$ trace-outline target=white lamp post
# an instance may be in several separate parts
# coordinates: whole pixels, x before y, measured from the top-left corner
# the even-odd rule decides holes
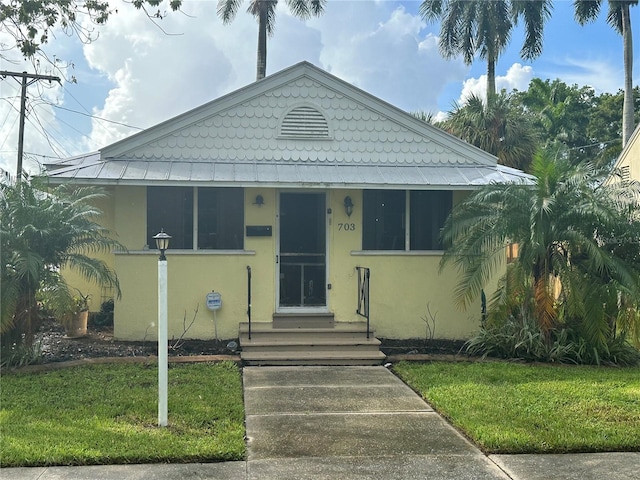
[[[172,237],[165,233],[162,228],[161,232],[153,237],[160,252],[158,263],[158,425],[164,427],[168,425],[168,348],[167,279],[167,264],[165,255],[165,251],[168,249],[169,241]]]

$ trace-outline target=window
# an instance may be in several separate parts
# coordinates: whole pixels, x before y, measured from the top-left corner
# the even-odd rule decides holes
[[[169,247],[177,249],[242,249],[244,238],[244,193],[242,188],[147,187],[147,244],[154,249],[155,243],[152,237],[162,229],[173,237]]]
[[[243,249],[244,205],[244,194],[242,188],[198,188],[198,249]]]
[[[363,195],[363,250],[390,250],[394,251],[417,250],[441,250],[440,232],[452,208],[452,191],[420,191],[364,190]],[[408,227],[406,220],[408,211],[409,218]]]
[[[364,190],[363,195],[363,250],[405,250],[405,192],[390,190]]]
[[[452,208],[452,192],[448,191],[410,191],[410,198],[411,219],[410,230],[410,250],[443,250],[440,239],[441,230]]]
[[[193,187],[147,187],[147,244],[150,248],[155,249],[155,241],[152,237],[162,230],[171,235],[170,248],[179,249],[193,248]]]

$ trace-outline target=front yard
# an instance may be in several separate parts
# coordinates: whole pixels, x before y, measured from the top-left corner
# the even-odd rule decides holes
[[[244,412],[240,369],[232,362],[214,364],[175,364],[169,369],[169,428],[157,428],[157,369],[155,364],[110,364],[76,367],[42,373],[2,373],[0,380],[0,466],[78,465],[174,462],[213,462],[244,459],[245,453]],[[425,398],[454,425],[472,439],[487,453],[539,453],[564,452],[640,451],[640,368],[575,367],[498,362],[484,363],[405,363],[394,365],[394,371]]]
[[[571,367],[565,366],[520,364],[498,362],[486,363],[429,363],[421,364],[404,362],[393,367],[395,372],[455,426],[475,442],[487,453],[539,453],[625,451],[640,451],[640,368]]]
[[[169,427],[160,429],[157,425],[157,364],[111,364],[77,367],[43,373],[1,374],[0,431],[0,466],[75,465],[177,462],[213,462],[244,459],[245,451],[241,372],[234,363],[225,362],[216,364],[173,364],[169,371]]]

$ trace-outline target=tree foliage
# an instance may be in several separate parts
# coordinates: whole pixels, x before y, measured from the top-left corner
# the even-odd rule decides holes
[[[443,129],[497,157],[500,163],[507,166],[524,170],[528,170],[533,154],[539,143],[536,133],[528,117],[520,114],[512,105],[510,96],[503,92],[495,97],[490,101],[483,101],[480,97],[471,96],[464,105],[455,107],[448,115],[447,119],[439,125]]]
[[[443,122],[434,122],[434,116],[424,112],[414,113],[416,117],[431,123],[498,157],[502,164],[527,170],[535,151],[539,149],[554,150],[557,156],[568,159],[572,163],[592,162],[598,165],[612,165],[623,149],[621,140],[623,92],[596,95],[593,88],[586,86],[568,85],[558,79],[553,80],[534,78],[530,83],[527,90],[508,93],[502,92],[494,98],[492,106],[475,95],[461,105],[455,105]],[[636,120],[640,120],[640,88],[636,87],[634,110]]]
[[[604,165],[611,165],[622,150],[621,134],[622,128],[623,91],[614,94],[606,93],[597,96],[593,88],[586,86],[568,85],[558,79],[553,80],[534,78],[526,91],[514,91],[511,97],[512,107],[531,118],[531,122],[541,142],[540,146],[545,149],[552,148],[560,151],[560,155],[569,158],[573,164],[589,161]],[[634,111],[637,120],[640,113],[640,90],[636,87]]]
[[[102,213],[94,204],[106,195],[95,188],[72,188],[68,186],[60,186],[48,191],[42,181],[35,180],[30,182],[25,180],[14,185],[0,184],[0,280],[2,287],[0,294],[0,332],[3,336],[3,343],[24,340],[29,344],[39,319],[39,299],[49,299],[49,305],[60,311],[71,303],[73,294],[61,273],[64,268],[74,271],[88,281],[113,288],[120,295],[119,283],[115,272],[104,262],[94,257],[97,253],[125,249],[120,243],[112,239],[108,230],[95,222]]]
[[[551,13],[551,0],[530,1],[524,0],[423,0],[420,6],[420,15],[428,22],[440,21],[439,47],[442,55],[447,59],[461,55],[466,64],[471,64],[477,55],[487,62],[487,99],[496,94],[495,77],[495,66],[499,57],[509,44],[514,26],[520,21],[524,22],[525,32],[525,39],[520,53],[523,59],[534,59],[542,53],[543,28]]]
[[[95,32],[93,27],[105,24],[110,16],[117,11],[105,0],[87,0],[80,2],[73,0],[8,0],[0,3],[0,30],[9,33],[15,40],[15,45],[22,53],[25,58],[30,58],[37,54],[45,44],[47,44],[57,28],[69,36],[76,36],[85,43],[90,42],[95,38]],[[132,0],[134,8],[141,9],[159,6],[164,0]],[[181,7],[182,0],[170,0],[169,5],[174,12]]]
[[[519,254],[497,294],[492,309],[514,302],[508,309],[524,307],[533,317],[546,339],[550,338],[552,332],[568,324],[595,348],[606,349],[607,343],[623,329],[623,333],[630,331],[628,318],[635,327],[640,321],[640,221],[636,213],[640,207],[640,185],[605,181],[610,171],[587,162],[578,165],[546,153],[537,154],[532,165],[533,184],[494,184],[478,190],[454,209],[444,228],[443,239],[448,246],[441,265],[455,264],[461,271],[461,279],[454,295],[464,307],[480,294],[494,274],[503,266],[505,245],[510,242],[518,243]],[[626,322],[622,317],[629,312]]]
[[[558,79],[552,81],[535,78],[530,83],[527,91],[514,93],[514,102],[522,106],[526,112],[531,114],[534,125],[545,142],[545,146],[563,146],[570,149],[586,145],[590,143],[587,133],[589,118],[589,112],[595,104],[595,93],[592,87],[570,87]]]

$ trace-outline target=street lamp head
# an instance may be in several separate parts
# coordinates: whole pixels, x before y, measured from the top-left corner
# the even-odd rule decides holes
[[[166,250],[167,250],[169,246],[169,242],[172,237],[166,233],[161,228],[161,232],[157,234],[153,237],[155,239],[157,248],[160,252],[160,260],[167,260],[164,254]]]

